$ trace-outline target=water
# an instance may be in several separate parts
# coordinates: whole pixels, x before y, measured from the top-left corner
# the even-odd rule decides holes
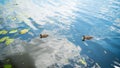
[[[120,1],[118,0],[96,0],[98,1],[90,0],[68,0],[64,1],[60,0],[55,1],[55,0],[51,1],[45,0],[23,0],[25,1],[17,0],[6,0],[4,1],[0,0],[0,14],[1,12],[0,19],[0,30],[1,30],[5,29],[10,31],[12,29],[18,29],[19,31],[25,28],[30,28],[29,32],[23,35],[21,35],[18,33],[12,34],[0,35],[0,39],[4,36],[8,36],[17,40],[8,46],[5,46],[4,43],[0,43],[1,45],[1,50],[0,48],[1,54],[1,60],[3,60],[6,56],[11,58],[13,64],[16,68],[19,68],[22,62],[26,65],[27,65],[28,60],[24,61],[22,60],[26,58],[26,56],[31,58],[30,64],[33,64],[33,67],[40,68],[47,68],[45,67],[52,68],[100,68],[115,68],[120,67],[120,47],[119,43],[120,37]],[[85,41],[83,42],[81,39],[83,35],[89,35],[95,37],[91,40]],[[49,37],[45,39],[40,39],[38,38],[40,33],[45,33],[49,34]],[[18,57],[22,59],[17,60],[18,63],[14,64],[14,61],[18,59],[12,59],[15,56],[20,54],[18,53],[23,53],[22,58],[19,55]],[[87,64],[83,64],[78,60],[82,58],[84,58]],[[20,41],[22,42],[17,42]],[[25,67],[27,66],[22,66]]]

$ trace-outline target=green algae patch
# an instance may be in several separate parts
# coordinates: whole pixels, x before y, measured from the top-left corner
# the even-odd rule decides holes
[[[14,43],[14,39],[12,39],[8,38],[7,40],[6,38],[5,44],[8,45],[10,45],[13,41]]]
[[[5,42],[3,41],[7,41],[5,40],[9,38],[10,37],[6,36],[2,38],[0,38],[0,43]]]
[[[12,68],[12,65],[10,64],[6,64],[5,63],[4,68]]]
[[[7,34],[9,32],[6,30],[0,30],[0,34]]]
[[[18,30],[16,29],[9,31],[10,34],[18,32]]]

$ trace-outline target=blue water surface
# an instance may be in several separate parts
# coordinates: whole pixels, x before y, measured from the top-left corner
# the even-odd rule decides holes
[[[74,13],[76,17],[75,18],[69,26],[71,28],[68,30],[60,30],[57,32],[61,35],[64,35],[67,39],[76,45],[81,47],[82,51],[81,50],[80,55],[86,55],[92,59],[97,63],[99,64],[101,68],[115,68],[112,66],[116,65],[114,62],[115,61],[119,63],[120,63],[120,43],[119,45],[120,39],[120,21],[116,22],[115,20],[118,19],[120,20],[120,1],[118,0],[81,0],[74,0],[76,1],[78,5],[76,6],[77,10],[72,12],[73,13]],[[32,36],[28,34],[23,35],[19,35],[15,36],[10,34],[6,35],[8,36],[16,38],[20,38],[22,40],[26,40],[30,41],[33,38],[39,36],[39,32],[40,34],[43,30],[47,30],[54,31],[54,29],[62,29],[58,26],[59,25],[65,26],[66,27],[68,26],[63,22],[57,21],[59,20],[55,18],[57,17],[49,17],[49,14],[47,18],[56,23],[59,24],[57,25],[53,24],[50,24],[48,21],[46,25],[41,25],[37,24],[35,20],[31,17],[28,18],[29,21],[32,22],[35,27],[39,29],[40,30],[35,30],[30,27],[31,26],[26,25],[24,21],[21,22],[23,23],[18,23],[19,25],[20,26],[16,28],[20,30],[21,30],[24,28],[29,28],[31,29],[30,31],[35,35],[33,36]],[[50,0],[50,2],[47,0],[36,0],[32,2],[42,7],[42,5],[46,4],[55,5],[50,3],[52,3]],[[89,35],[95,37],[91,40],[85,41],[83,42],[81,38],[82,38],[83,35]],[[3,24],[4,23],[0,24],[0,25],[4,25],[4,27],[0,29],[0,30],[4,29],[9,30],[13,28],[7,27],[5,26],[7,25]],[[0,2],[2,5],[5,4],[5,3],[10,0],[0,0]],[[65,68],[75,68],[71,65],[66,65],[62,67]],[[60,4],[64,4],[64,1],[60,1],[59,3],[59,0],[57,1],[54,0],[53,2],[58,3]],[[41,26],[44,28],[39,28],[39,26]],[[115,28],[112,30],[111,26]],[[0,37],[2,37],[5,35],[1,35]],[[86,68],[90,68],[89,66]],[[71,17],[70,19],[67,20],[71,20]],[[71,35],[71,37],[68,36]],[[120,66],[120,65],[118,65],[116,66]],[[99,10],[102,9],[104,10]],[[44,9],[46,9],[45,7]],[[9,20],[8,22],[10,22]]]

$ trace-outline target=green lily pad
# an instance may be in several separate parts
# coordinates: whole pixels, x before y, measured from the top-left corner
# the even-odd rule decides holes
[[[25,34],[31,29],[24,29],[20,31],[20,34]]]
[[[0,39],[0,43],[5,41],[5,40],[9,38],[10,37],[6,36]]]
[[[0,34],[7,34],[9,32],[6,30],[2,30],[1,29]]]
[[[6,38],[5,44],[8,45],[10,45],[13,41],[14,43],[14,39],[12,39],[8,38],[7,40]]]
[[[19,30],[16,29],[14,30],[12,30],[8,33],[15,33]]]

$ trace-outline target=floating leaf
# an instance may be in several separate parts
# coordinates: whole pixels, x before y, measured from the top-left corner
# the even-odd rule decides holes
[[[6,64],[5,63],[4,68],[12,68],[12,65],[10,64]]]
[[[6,30],[2,30],[1,29],[0,34],[7,34],[8,31]]]
[[[20,31],[20,34],[25,34],[30,30],[28,29],[24,29]]]
[[[5,44],[8,45],[10,45],[13,41],[14,43],[14,39],[8,39],[10,38],[6,39],[6,40]]]
[[[12,30],[8,33],[15,33],[19,30],[16,29],[14,30]]]
[[[84,65],[86,65],[87,64],[85,60],[81,59],[78,61]]]
[[[0,43],[5,41],[5,40],[9,38],[7,35],[6,37],[4,37],[0,39]]]
[[[8,31],[4,30],[2,34],[7,34]]]

